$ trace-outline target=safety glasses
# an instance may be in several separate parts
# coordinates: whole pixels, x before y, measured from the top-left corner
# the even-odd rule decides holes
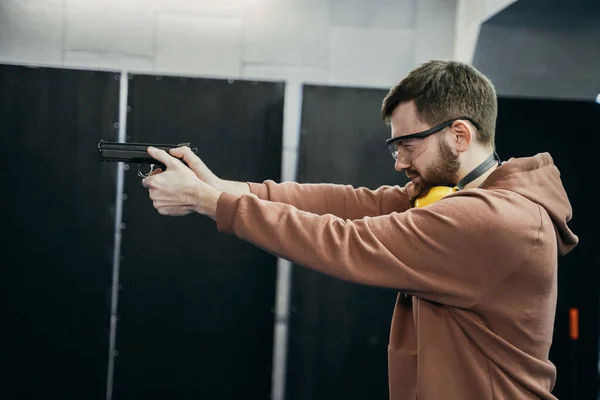
[[[462,119],[470,121],[479,130],[479,125],[469,117],[459,117],[442,123],[424,131],[412,134],[397,137],[386,140],[386,144],[395,161],[400,161],[405,164],[409,164],[427,149],[427,141],[423,140],[424,138],[441,131],[445,128],[451,125],[456,121]]]

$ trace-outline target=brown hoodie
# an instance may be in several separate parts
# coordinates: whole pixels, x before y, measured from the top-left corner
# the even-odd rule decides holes
[[[373,191],[363,188],[325,184],[274,183],[250,184],[252,193],[238,198],[225,193],[220,196],[217,212],[218,230],[229,232],[274,254],[298,264],[347,281],[396,289],[399,293],[392,320],[389,347],[389,387],[391,399],[478,399],[554,399],[551,393],[555,383],[556,369],[548,358],[552,338],[557,296],[557,257],[569,252],[579,241],[567,225],[573,215],[570,204],[551,156],[545,153],[528,158],[510,159],[494,171],[479,188],[462,190],[424,208],[410,209],[407,194],[413,187],[385,186]]]

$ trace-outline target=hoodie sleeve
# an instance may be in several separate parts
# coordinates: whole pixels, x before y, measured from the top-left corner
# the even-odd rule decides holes
[[[371,190],[363,187],[355,188],[349,185],[321,184],[303,184],[291,182],[276,183],[270,179],[262,183],[249,183],[250,191],[261,199],[287,204],[301,210],[320,215],[331,214],[344,219],[358,219],[368,216],[376,216],[394,211],[402,212],[410,207],[406,188],[397,186],[382,186],[375,190]]]
[[[496,207],[484,198],[464,192],[445,199],[428,207],[355,220],[344,219],[331,215],[321,216],[299,210],[289,205],[264,201],[253,195],[247,195],[237,198],[226,193],[220,196],[217,211],[217,222],[219,231],[231,233],[271,253],[298,264],[344,280],[362,284],[392,288],[401,292],[444,304],[467,308],[473,306],[486,293],[492,290],[520,263],[537,240],[540,220],[532,221],[532,213],[519,212],[516,205],[514,211],[506,208],[501,215],[495,211]],[[510,265],[499,265],[499,260],[511,260]]]

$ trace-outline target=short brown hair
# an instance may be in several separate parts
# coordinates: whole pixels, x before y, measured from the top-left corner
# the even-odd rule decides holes
[[[479,141],[485,145],[491,145],[495,150],[495,130],[497,114],[497,98],[494,86],[489,79],[472,66],[456,61],[447,61],[433,60],[422,64],[414,69],[401,81],[392,88],[383,100],[381,111],[381,117],[386,123],[390,122],[391,115],[397,106],[404,102],[414,100],[417,109],[422,121],[432,126],[459,117],[471,117],[479,126],[478,133]]]

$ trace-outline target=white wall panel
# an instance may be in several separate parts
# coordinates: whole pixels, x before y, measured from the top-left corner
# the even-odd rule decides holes
[[[266,0],[261,5],[253,8],[249,7],[244,17],[245,29],[244,34],[245,44],[243,60],[248,63],[264,63],[306,66],[322,68],[327,66],[329,47],[329,5],[328,1],[318,0]]]
[[[80,3],[66,5],[66,27],[65,50],[71,50],[93,52],[104,52],[139,55],[152,55],[154,51],[155,23],[155,12],[141,8],[116,6],[109,12],[103,7],[95,2]]]
[[[415,39],[413,30],[353,28],[349,27],[334,27],[332,31],[330,40],[329,77],[329,82],[335,84],[380,87],[388,87],[404,77],[413,65],[413,56]]]
[[[64,11],[62,3],[55,1],[34,2],[30,1],[12,1],[8,2],[0,2],[0,62],[52,65],[60,65],[62,56],[64,33],[63,23],[64,19]]]
[[[333,26],[346,25],[360,27],[370,27],[380,29],[413,29],[415,24],[416,8],[417,0],[380,0],[376,2],[372,0],[331,0],[331,19]]]
[[[177,14],[159,14],[158,19],[157,34],[156,71],[171,72],[181,74],[189,74],[195,76],[202,75],[220,77],[238,77],[240,73],[241,35],[241,21],[236,18],[196,17]]]

